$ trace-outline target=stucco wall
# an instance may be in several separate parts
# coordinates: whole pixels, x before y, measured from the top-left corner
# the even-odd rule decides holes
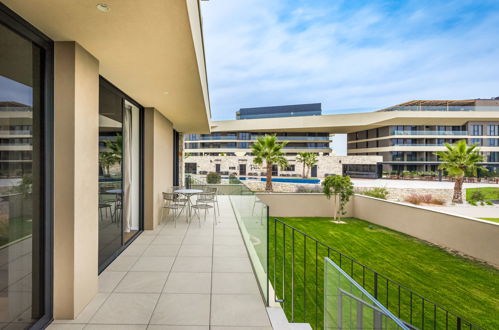
[[[155,109],[151,108],[146,108],[144,118],[144,138],[145,142],[144,159],[144,229],[149,230],[155,229],[160,220],[160,216],[162,204],[162,193],[173,185],[173,127],[170,121]]]
[[[361,195],[354,195],[347,206],[347,216],[351,216],[398,231],[443,247],[454,250],[477,259],[499,266],[499,224],[478,220],[471,218],[423,208],[396,202],[383,200]],[[333,217],[333,200],[328,200],[323,194],[307,193],[257,193],[258,197],[270,207],[270,216],[280,217]]]
[[[334,203],[332,199],[328,200],[324,194],[312,193],[257,193],[257,195],[263,202],[269,206],[270,216],[283,217],[332,217],[334,213]],[[345,216],[352,216],[352,203],[349,203],[346,208],[347,212]]]
[[[477,220],[472,218],[435,211],[416,206],[393,202],[360,195],[355,195],[353,199],[353,216],[364,220],[396,230],[426,241],[454,250],[495,265],[499,265],[499,224]]]
[[[54,178],[54,319],[71,319],[79,314],[97,292],[98,286],[97,270],[98,262],[98,168],[99,104],[99,61],[75,42],[56,42],[55,47],[54,112],[54,145],[55,152]]]

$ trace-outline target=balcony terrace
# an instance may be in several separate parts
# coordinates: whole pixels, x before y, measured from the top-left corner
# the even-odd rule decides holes
[[[99,277],[99,292],[77,319],[69,321],[56,320],[48,329],[170,329],[187,326],[203,329],[226,327],[255,327],[260,330],[271,329],[271,324],[266,310],[266,306],[253,271],[252,264],[228,196],[219,196],[220,215],[215,223],[211,212],[205,222],[201,214],[201,222],[195,216],[189,224],[184,215],[179,216],[176,227],[172,221],[162,224],[153,231],[144,231]],[[266,222],[266,214],[255,210],[256,217],[264,216]]]

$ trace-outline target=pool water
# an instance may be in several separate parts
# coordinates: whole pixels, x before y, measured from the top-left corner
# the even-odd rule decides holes
[[[320,183],[320,179],[313,179],[293,178],[273,178],[272,181],[275,182],[295,183],[299,183],[316,184]],[[266,181],[266,178],[249,178],[251,179],[256,181],[260,180],[261,181]],[[239,180],[243,181],[249,179],[245,177],[239,177]]]

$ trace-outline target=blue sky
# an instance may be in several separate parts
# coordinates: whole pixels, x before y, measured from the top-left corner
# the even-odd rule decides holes
[[[370,111],[415,99],[453,99],[488,98],[499,95],[499,0],[481,1],[423,0],[411,1],[391,0],[387,1],[285,0],[211,0],[202,4],[207,66],[213,120],[235,119],[235,110],[246,107],[321,102],[325,114]]]

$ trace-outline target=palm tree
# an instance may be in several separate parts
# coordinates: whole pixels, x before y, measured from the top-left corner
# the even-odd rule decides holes
[[[256,164],[261,166],[265,161],[266,169],[266,185],[265,190],[268,192],[272,192],[272,166],[275,164],[279,165],[282,168],[287,166],[287,161],[283,154],[281,150],[288,142],[283,142],[281,143],[277,142],[277,138],[276,135],[266,135],[257,137],[257,141],[251,145],[252,152],[255,157],[253,161]]]
[[[296,158],[296,162],[297,161],[303,164],[302,171],[302,177],[305,178],[306,172],[306,161],[308,153],[306,152],[302,152],[298,153],[298,154]]]
[[[439,166],[439,169],[447,171],[448,175],[455,177],[455,181],[453,199],[453,203],[463,203],[462,196],[462,187],[465,174],[468,172],[476,175],[478,169],[487,171],[484,167],[476,165],[478,163],[484,160],[483,156],[479,154],[479,149],[477,148],[477,144],[470,146],[467,145],[466,140],[461,140],[452,145],[445,142],[446,151],[440,151],[435,153],[442,162]]]
[[[307,158],[306,156],[305,162],[308,168],[307,173],[307,177],[309,176],[311,168],[315,165],[316,165],[318,161],[317,158],[317,154],[313,153],[307,153]]]

